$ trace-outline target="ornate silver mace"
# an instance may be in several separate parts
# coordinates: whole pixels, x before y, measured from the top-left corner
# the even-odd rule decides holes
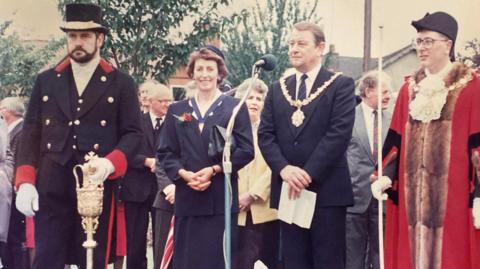
[[[73,171],[76,181],[77,203],[78,211],[82,219],[82,226],[87,236],[86,241],[84,241],[82,245],[86,250],[86,269],[93,269],[93,249],[97,246],[97,242],[93,238],[99,223],[98,218],[102,212],[103,202],[103,194],[104,188],[103,183],[98,184],[91,181],[90,177],[95,171],[92,167],[88,165],[88,162],[93,159],[98,158],[92,151],[85,156],[86,163],[82,165],[78,165],[74,166]],[[79,179],[77,172],[78,168],[80,168],[83,176],[82,186],[80,186]]]

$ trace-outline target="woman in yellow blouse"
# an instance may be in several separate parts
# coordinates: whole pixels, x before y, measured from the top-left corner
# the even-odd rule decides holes
[[[256,261],[260,260],[270,268],[275,268],[276,264],[278,249],[278,231],[277,210],[269,208],[270,202],[270,194],[271,172],[262,155],[259,149],[257,141],[257,132],[260,121],[260,116],[268,88],[265,83],[260,80],[254,80],[251,91],[246,101],[252,127],[254,140],[255,156],[253,160],[238,172],[238,178],[239,202],[240,212],[238,216],[239,234],[239,250],[237,258],[237,268],[251,269]],[[246,91],[252,81],[251,79],[247,79],[238,87],[235,97],[242,98]]]

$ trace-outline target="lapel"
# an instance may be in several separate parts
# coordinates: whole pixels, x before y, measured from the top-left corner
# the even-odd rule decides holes
[[[198,119],[194,116],[195,114],[193,110],[192,98],[188,99],[188,100],[183,112],[176,116],[181,116],[181,114],[186,113],[190,113],[192,116],[192,121],[188,123],[180,123],[180,125],[186,125],[182,127],[186,133],[187,136],[191,137],[195,137],[195,139],[203,137],[207,122],[204,123],[204,126],[202,132],[200,132]],[[200,139],[201,142],[204,139]]]
[[[302,110],[305,116],[305,120],[304,120],[303,124],[298,127],[295,133],[295,137],[297,137],[308,123],[313,116],[312,115],[319,101],[322,97],[329,89],[330,88],[327,88],[314,100],[308,105],[302,107]],[[315,93],[319,87],[321,87],[333,74],[325,69],[326,68],[322,67],[318,73],[314,82],[311,90],[309,96]]]
[[[67,117],[68,119],[72,120],[72,114],[70,98],[69,94],[70,90],[70,81],[74,82],[73,81],[73,75],[70,63],[70,59],[68,58],[58,64],[54,70],[57,76],[54,79],[52,95],[53,95],[58,105],[63,112]]]
[[[201,133],[201,137],[206,150],[208,150],[208,145],[210,141],[210,134],[213,126],[216,125],[220,125],[224,122],[228,122],[226,124],[228,124],[228,123],[229,116],[226,121],[222,119],[226,116],[228,116],[232,114],[227,112],[229,111],[225,111],[226,107],[228,107],[223,104],[226,100],[226,98],[222,98],[224,99],[219,103],[216,106],[209,115],[205,115],[205,121],[203,129]]]
[[[23,127],[24,120],[23,122],[23,120],[17,124],[11,131],[9,134],[10,140],[10,141],[20,132]]]
[[[373,159],[373,154],[371,150],[368,137],[368,133],[365,121],[363,109],[361,104],[359,104],[356,110],[355,121],[354,127],[360,141],[360,143],[363,148],[366,152],[369,159],[373,164],[377,161]]]
[[[84,99],[84,107],[78,114],[78,118],[79,118],[86,114],[99,100],[106,92],[113,78],[113,72],[112,74],[113,69],[109,69],[105,66],[105,62],[102,58],[86,87],[81,97],[80,98]]]
[[[150,117],[149,112],[142,114],[142,119],[144,126],[144,130],[145,130],[144,134],[146,137],[151,148],[154,148],[155,146],[154,135],[154,131]]]

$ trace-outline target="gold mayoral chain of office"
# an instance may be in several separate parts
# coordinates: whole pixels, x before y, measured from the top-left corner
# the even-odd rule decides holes
[[[280,85],[282,92],[284,96],[291,106],[296,107],[296,111],[292,114],[291,119],[292,123],[295,127],[299,127],[303,122],[305,118],[305,113],[301,110],[303,106],[305,106],[312,102],[316,98],[339,76],[343,73],[337,71],[328,81],[324,82],[322,86],[317,88],[317,90],[307,98],[302,100],[293,100],[289,94],[286,85],[286,78],[280,80]]]

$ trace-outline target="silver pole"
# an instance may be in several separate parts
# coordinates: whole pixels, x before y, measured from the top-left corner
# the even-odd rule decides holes
[[[377,126],[377,135],[378,139],[377,141],[378,157],[377,161],[378,171],[378,180],[383,176],[383,169],[382,164],[383,156],[382,147],[383,149],[382,128],[382,87],[383,57],[383,52],[382,48],[383,42],[383,25],[379,25],[379,43],[378,66],[377,101],[377,113],[378,117]],[[381,198],[378,202],[378,212],[379,246],[379,256],[380,268],[384,269],[384,253],[383,230],[383,201]]]

